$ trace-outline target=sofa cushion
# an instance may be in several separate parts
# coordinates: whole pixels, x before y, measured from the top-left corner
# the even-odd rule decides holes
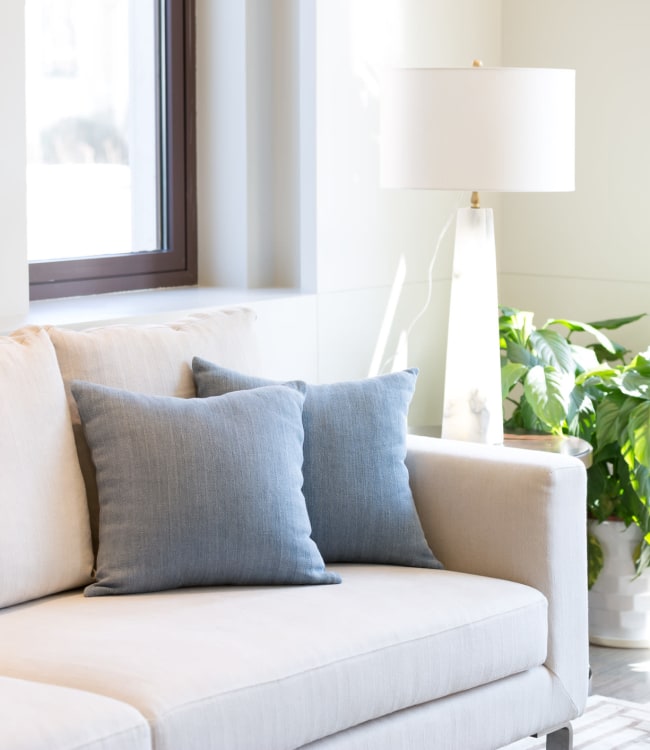
[[[436,568],[441,566],[428,547],[415,508],[405,464],[408,409],[415,386],[417,370],[408,370],[364,380],[318,385],[307,385],[303,419],[305,430],[304,461],[304,492],[313,529],[312,535],[326,562],[375,562]],[[196,357],[193,366],[198,396],[207,397],[268,385],[271,381],[246,375]]]
[[[338,575],[328,572],[313,540],[302,491],[303,393],[293,388],[274,386],[202,400],[143,395],[74,380],[72,387],[96,468],[100,509],[97,580],[85,590],[88,596],[153,591],[171,588],[217,584],[296,584],[340,582]]]
[[[53,347],[45,332],[32,327],[0,339],[0,452],[2,468],[0,472],[0,607],[86,584],[90,579],[93,562],[88,514],[83,483],[76,452],[62,381]]]
[[[97,545],[98,507],[94,469],[80,424],[76,405],[70,393],[70,383],[76,379],[142,393],[168,396],[191,397],[195,395],[190,359],[196,354],[245,371],[255,371],[258,365],[258,349],[254,331],[255,312],[244,308],[224,308],[190,315],[170,324],[113,325],[78,331],[52,327],[47,329],[54,346],[67,392],[79,458],[86,485],[95,550]]]
[[[204,750],[209,736],[213,747],[274,750],[294,748],[377,717],[519,673],[545,662],[547,639],[547,601],[538,591],[520,584],[448,571],[394,566],[340,564],[343,582],[340,586],[282,587],[235,587],[191,589],[125,597],[88,598],[64,593],[38,603],[37,608],[18,607],[0,616],[0,668],[4,673],[56,682],[102,694],[131,704],[151,721],[154,748]]]
[[[2,708],[2,720],[0,724],[0,747],[9,750],[69,750],[151,750],[150,730],[147,721],[132,707],[101,695],[58,686],[9,678],[0,676],[0,704]]]

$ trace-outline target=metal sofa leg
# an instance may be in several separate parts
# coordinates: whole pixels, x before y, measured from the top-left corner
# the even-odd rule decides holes
[[[546,735],[546,750],[572,750],[573,746],[573,730],[571,724],[568,724],[559,728]]]

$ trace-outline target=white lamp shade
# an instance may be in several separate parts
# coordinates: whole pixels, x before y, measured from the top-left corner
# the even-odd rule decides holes
[[[399,188],[517,192],[571,191],[575,189],[575,71],[555,69],[477,68],[449,69],[396,69],[385,72],[382,83],[380,127],[380,182],[382,187]]]

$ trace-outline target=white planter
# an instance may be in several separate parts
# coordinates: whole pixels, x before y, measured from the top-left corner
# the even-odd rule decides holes
[[[599,524],[590,520],[590,532],[600,541],[604,555],[604,567],[589,594],[589,635],[591,644],[629,648],[650,648],[650,570],[646,570],[640,577],[634,578],[633,552],[641,539],[641,531],[635,526],[626,527],[622,521],[609,521]]]

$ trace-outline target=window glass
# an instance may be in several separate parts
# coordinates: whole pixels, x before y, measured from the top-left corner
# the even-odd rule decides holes
[[[27,208],[30,299],[37,299],[194,284],[197,279],[195,56],[195,0],[25,0],[28,156],[27,171]]]
[[[29,261],[101,256],[151,250],[161,246],[161,229],[159,217],[160,143],[156,65],[157,14],[154,0],[26,0],[27,210]]]

